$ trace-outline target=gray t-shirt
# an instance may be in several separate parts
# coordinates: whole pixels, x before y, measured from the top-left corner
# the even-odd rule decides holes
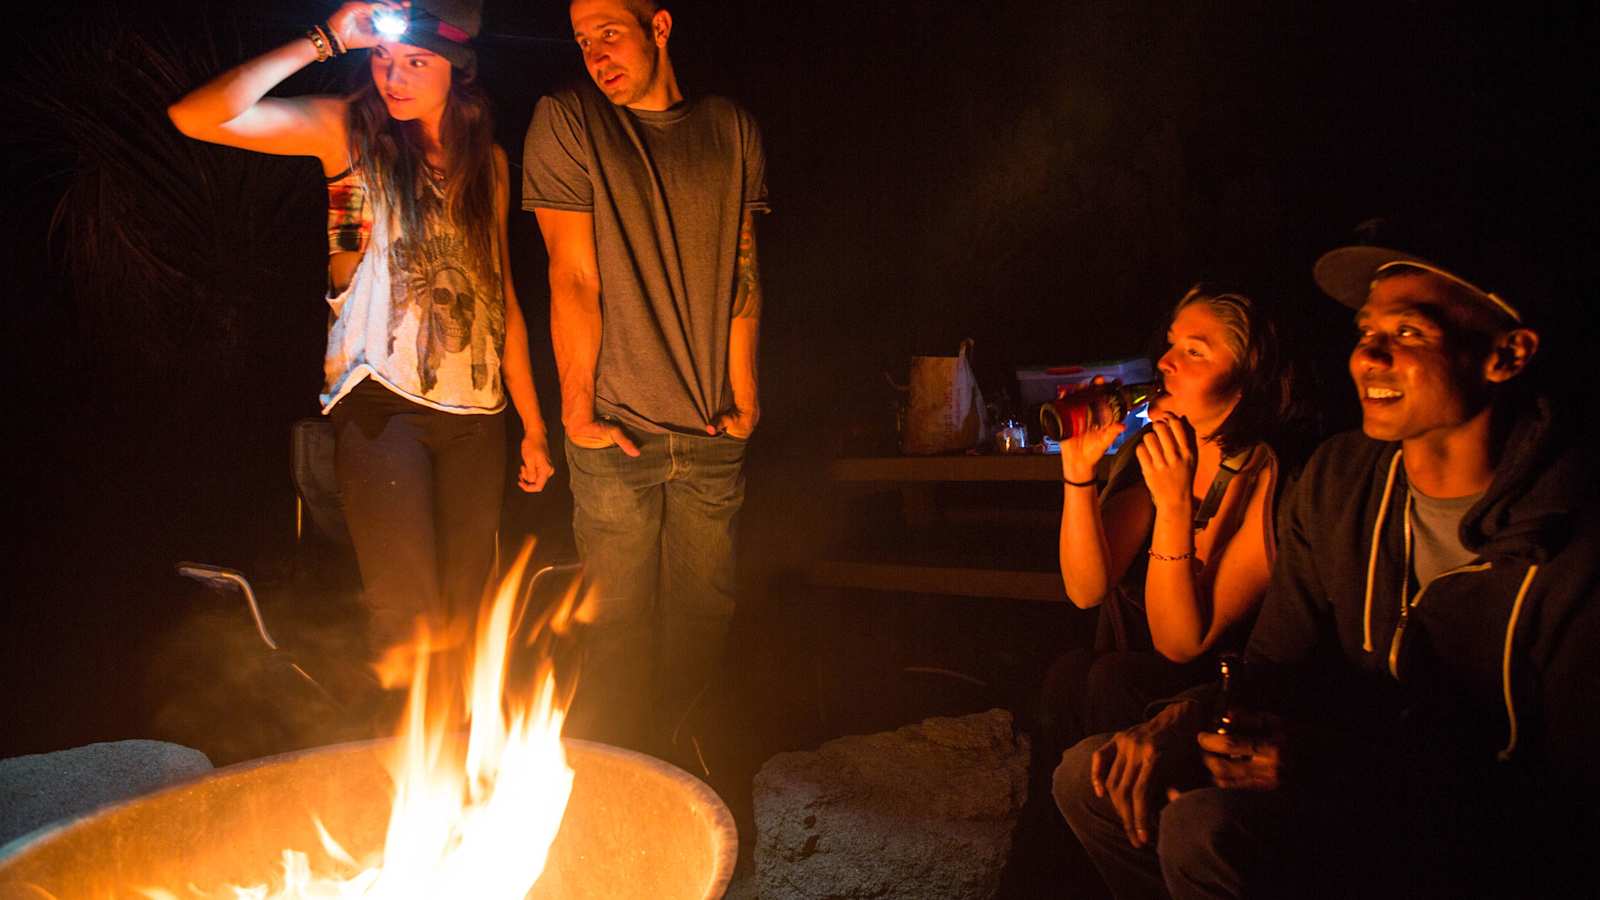
[[[767,211],[765,161],[759,130],[748,113],[728,99],[712,96],[694,98],[662,112],[637,111],[613,105],[588,83],[543,97],[537,105],[524,144],[523,209],[547,208],[592,213],[601,287],[602,337],[595,375],[596,412],[649,432],[675,431],[698,434],[733,402],[727,362],[741,218],[744,211]]]
[[[1410,486],[1412,508],[1413,568],[1419,583],[1424,584],[1440,573],[1471,562],[1476,555],[1461,544],[1459,536],[1461,518],[1482,497],[1482,493],[1456,498],[1432,498]]]

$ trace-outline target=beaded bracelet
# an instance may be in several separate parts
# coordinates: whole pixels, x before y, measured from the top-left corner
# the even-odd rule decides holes
[[[1194,551],[1189,551],[1179,554],[1174,555],[1164,554],[1150,549],[1146,551],[1149,558],[1160,561],[1177,561],[1190,560],[1194,558]]]
[[[317,56],[316,61],[320,63],[329,59],[332,55],[330,46],[319,26],[314,26],[306,31],[306,36],[316,50]]]

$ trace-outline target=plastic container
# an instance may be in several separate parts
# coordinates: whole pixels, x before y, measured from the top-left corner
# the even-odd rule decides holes
[[[1084,383],[1099,375],[1110,381],[1115,380],[1124,384],[1154,381],[1154,369],[1149,359],[1142,357],[1093,362],[1075,365],[1020,367],[1015,370],[1019,388],[1020,403],[1026,408],[1055,399],[1058,385]]]

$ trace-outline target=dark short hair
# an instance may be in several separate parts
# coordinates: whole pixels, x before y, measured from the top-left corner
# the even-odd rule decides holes
[[[1173,309],[1173,316],[1189,305],[1204,304],[1224,327],[1224,340],[1238,362],[1229,385],[1239,391],[1239,400],[1215,433],[1206,437],[1216,440],[1225,454],[1232,454],[1259,442],[1275,443],[1282,429],[1299,416],[1293,368],[1282,349],[1275,320],[1257,303],[1242,293],[1220,290],[1204,284],[1196,284],[1183,295]]]
[[[658,0],[622,0],[623,4],[642,26],[648,29],[656,12],[664,8],[664,4]],[[569,0],[569,6],[576,0]]]
[[[659,0],[624,0],[625,5],[631,11],[642,26],[648,29],[656,12],[660,11],[663,7]]]

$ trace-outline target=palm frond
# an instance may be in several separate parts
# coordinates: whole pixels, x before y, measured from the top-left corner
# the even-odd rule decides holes
[[[69,281],[83,340],[98,348],[118,347],[113,357],[138,368],[168,367],[180,359],[225,376],[240,348],[271,334],[288,292],[314,292],[324,265],[317,238],[321,203],[315,164],[200,144],[177,133],[164,113],[169,102],[254,51],[245,48],[239,19],[211,23],[204,3],[191,9],[174,11],[181,28],[146,19],[132,21],[114,6],[78,19],[41,39],[33,61],[6,91],[21,116],[13,136],[38,164],[29,169],[61,182],[48,249]],[[313,87],[331,91],[337,70],[312,74]]]

